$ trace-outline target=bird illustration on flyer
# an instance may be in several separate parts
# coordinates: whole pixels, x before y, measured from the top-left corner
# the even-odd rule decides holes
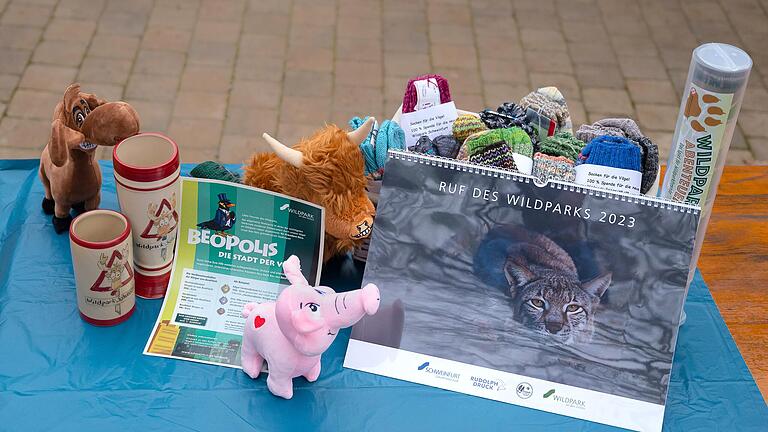
[[[282,272],[282,262],[292,255],[299,256],[305,279],[319,283],[322,261],[324,233],[324,209],[314,204],[272,192],[229,182],[207,179],[181,178],[179,230],[171,278],[161,310],[143,354],[239,368],[243,325],[242,309],[245,303],[275,301],[282,288],[289,285]]]

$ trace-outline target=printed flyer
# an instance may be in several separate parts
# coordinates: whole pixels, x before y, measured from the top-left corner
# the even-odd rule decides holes
[[[242,185],[207,179],[181,178],[180,227],[170,283],[157,321],[145,348],[144,354],[239,368],[241,337],[244,321],[241,313],[245,303],[275,300],[282,288],[289,285],[282,272],[282,261],[294,254],[300,258],[305,279],[318,284],[321,270],[324,233],[324,209],[316,205],[279,194]]]
[[[375,283],[381,291],[381,305],[376,315],[364,317],[353,329],[345,360],[345,367],[577,418],[640,431],[661,431],[699,211],[693,206],[553,182],[537,185],[532,178],[501,170],[404,152],[389,152],[363,283]]]

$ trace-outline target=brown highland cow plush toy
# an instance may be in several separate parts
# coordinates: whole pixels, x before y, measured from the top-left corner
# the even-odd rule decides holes
[[[323,206],[326,210],[324,260],[347,252],[371,234],[374,212],[374,207],[365,191],[364,161],[358,145],[369,135],[375,119],[369,118],[361,127],[352,132],[347,132],[334,125],[327,125],[313,134],[310,138],[302,140],[291,149],[267,134],[262,135],[275,153],[258,153],[253,156],[245,168],[244,184],[285,194]]]
[[[56,232],[61,233],[67,231],[72,218],[70,214],[71,207],[80,212],[96,209],[100,202],[100,191],[102,180],[100,168],[94,157],[96,146],[113,146],[122,140],[139,132],[139,116],[129,104],[122,102],[108,102],[98,99],[95,95],[80,92],[80,84],[73,84],[67,88],[62,101],[58,103],[54,111],[50,140],[41,154],[39,174],[46,193],[41,206],[46,214],[53,214],[53,225]]]

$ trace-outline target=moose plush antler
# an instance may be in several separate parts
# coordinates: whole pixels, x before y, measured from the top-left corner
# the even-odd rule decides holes
[[[67,230],[72,219],[69,211],[74,207],[78,211],[85,211],[97,208],[100,202],[100,191],[102,179],[100,168],[94,157],[95,149],[99,146],[113,146],[123,139],[139,133],[139,117],[135,110],[126,102],[107,102],[98,98],[92,94],[80,92],[80,84],[73,84],[68,87],[64,94],[63,100],[58,103],[54,111],[51,134],[48,142],[41,155],[39,174],[46,193],[41,206],[46,214],[53,214],[53,225],[56,232],[61,233]]]
[[[325,260],[353,249],[355,244],[370,236],[375,208],[365,192],[364,162],[359,146],[371,131],[375,119],[369,117],[362,126],[354,131],[347,132],[334,125],[327,125],[313,134],[310,138],[302,140],[292,148],[266,134],[262,135],[275,153],[258,153],[253,156],[245,170],[244,184],[285,194],[324,206],[326,210],[326,232],[324,256]]]

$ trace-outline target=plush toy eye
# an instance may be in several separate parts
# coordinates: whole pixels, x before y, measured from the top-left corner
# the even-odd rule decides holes
[[[534,298],[534,299],[529,300],[529,303],[535,307],[540,308],[544,308],[545,304],[541,299]]]
[[[83,99],[82,98],[80,102],[83,107],[84,112],[86,116],[90,113],[90,109],[88,103]]]
[[[576,312],[577,312],[582,309],[581,306],[575,304],[571,304],[567,306],[566,311],[571,313]]]
[[[81,127],[84,121],[85,117],[85,115],[80,108],[81,107],[76,107],[74,108],[73,109],[73,119],[75,123],[78,128]]]
[[[315,303],[308,303],[307,306],[313,313],[317,312],[319,309],[319,305]]]

